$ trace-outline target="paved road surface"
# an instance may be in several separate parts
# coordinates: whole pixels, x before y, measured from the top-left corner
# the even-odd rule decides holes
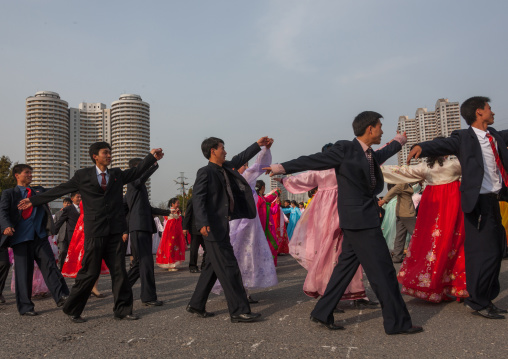
[[[88,321],[83,324],[73,324],[56,306],[52,299],[47,298],[34,301],[39,317],[20,317],[15,307],[14,296],[7,287],[4,293],[8,303],[0,306],[0,321],[1,331],[0,358],[209,358],[369,358],[508,358],[508,320],[490,320],[471,315],[468,309],[456,302],[433,304],[406,296],[405,299],[415,324],[425,326],[424,334],[388,336],[383,332],[381,310],[360,310],[352,308],[345,303],[346,313],[336,315],[336,320],[346,326],[346,330],[332,332],[309,321],[309,314],[316,301],[304,295],[301,289],[306,272],[289,256],[279,257],[279,285],[269,290],[253,291],[253,296],[261,301],[252,310],[263,314],[263,320],[255,323],[230,323],[226,303],[222,296],[211,295],[207,309],[216,313],[216,317],[204,319],[186,313],[185,308],[194,288],[198,274],[191,274],[186,270],[170,273],[156,268],[156,276],[159,298],[166,303],[161,307],[143,307],[139,299],[139,281],[134,288],[134,312],[142,317],[137,321],[117,321],[113,319],[112,310],[111,282],[108,276],[101,277],[99,288],[109,296],[104,299],[90,299],[83,315]],[[508,261],[504,261],[501,274],[502,292],[496,302],[499,307],[508,308]],[[370,297],[373,292],[368,288]]]

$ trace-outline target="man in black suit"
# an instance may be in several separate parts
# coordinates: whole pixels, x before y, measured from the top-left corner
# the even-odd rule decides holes
[[[24,198],[35,198],[43,195],[46,190],[39,186],[30,187],[32,180],[32,168],[24,163],[13,166],[12,172],[17,182],[17,186],[11,189],[3,190],[0,202],[0,226],[3,230],[2,236],[0,240],[0,248],[7,245],[12,248],[14,256],[16,299],[17,308],[21,315],[32,316],[38,315],[34,310],[34,304],[31,300],[34,263],[34,259],[41,271],[45,282],[59,308],[63,305],[69,295],[69,291],[64,279],[57,267],[53,253],[47,237],[51,234],[55,233],[53,219],[48,206],[41,203],[22,211],[18,211],[18,203]]]
[[[59,233],[58,243],[59,251],[59,264],[61,270],[66,258],[70,241],[71,240],[78,220],[80,215],[80,210],[79,206],[81,201],[81,196],[78,191],[71,194],[71,198],[72,204],[63,208],[58,218],[55,223],[55,228],[57,233]],[[60,228],[65,225],[66,231],[64,238],[60,239]]]
[[[141,278],[141,301],[146,306],[160,306],[164,303],[157,299],[154,270],[154,265],[152,251],[152,235],[158,231],[153,217],[155,215],[169,216],[170,211],[152,207],[150,204],[148,193],[145,183],[158,168],[158,164],[154,163],[141,177],[127,185],[127,190],[124,200],[127,208],[127,219],[128,229],[130,236],[131,251],[133,258],[128,275],[129,282],[132,288],[138,278]],[[129,161],[129,167],[134,168],[143,160],[140,158],[134,158]]]
[[[18,208],[24,210],[53,200],[71,192],[79,191],[83,202],[85,239],[84,244],[84,255],[82,261],[82,267],[78,273],[70,294],[63,308],[64,313],[68,314],[73,322],[80,323],[85,321],[81,315],[94,285],[100,274],[102,259],[107,263],[112,279],[114,301],[114,319],[122,319],[135,320],[139,318],[132,314],[133,295],[125,267],[125,246],[123,242],[127,240],[128,235],[123,233],[127,231],[125,212],[123,204],[123,185],[136,180],[158,160],[162,158],[163,154],[161,149],[153,149],[136,168],[125,170],[115,168],[107,169],[111,162],[111,146],[105,142],[97,142],[90,146],[89,155],[96,165],[92,167],[77,170],[70,180],[40,195],[20,201]]]
[[[199,247],[201,246],[204,251],[202,260],[201,265],[201,269],[205,268],[204,267],[206,256],[206,250],[203,237],[200,232],[196,225],[195,221],[195,217],[193,211],[193,202],[191,198],[188,202],[184,217],[182,225],[185,237],[190,231],[191,237],[190,251],[189,258],[189,271],[192,273],[200,273],[197,263]]]
[[[232,322],[250,322],[261,316],[256,313],[251,313],[249,302],[243,284],[240,270],[229,237],[229,221],[233,219],[246,218],[256,218],[257,211],[250,187],[246,181],[236,170],[251,159],[261,150],[261,146],[269,145],[274,141],[267,137],[263,137],[239,154],[233,157],[231,161],[226,161],[226,153],[223,142],[220,138],[211,137],[204,140],[201,146],[203,154],[209,161],[208,165],[198,170],[193,188],[193,210],[196,225],[203,236],[207,254],[205,265],[201,273],[194,293],[187,307],[187,311],[205,317],[213,316],[213,313],[206,312],[205,307],[209,294],[217,279],[223,287],[230,315]]]
[[[342,250],[324,294],[311,313],[311,320],[323,324],[330,330],[345,329],[334,324],[333,312],[354,275],[361,264],[367,275],[373,289],[381,304],[384,321],[384,329],[387,334],[410,334],[422,331],[422,327],[413,327],[409,313],[400,293],[395,271],[387,245],[381,230],[380,214],[376,196],[384,189],[384,181],[379,165],[398,152],[406,141],[405,135],[397,135],[394,141],[374,153],[370,145],[379,144],[383,133],[380,114],[372,111],[366,111],[359,114],[353,121],[353,128],[356,138],[352,141],[338,141],[327,151],[300,158],[267,168],[275,174],[288,174],[308,170],[318,170],[335,169],[339,191],[337,202],[341,228],[344,234]]]
[[[424,142],[414,146],[408,156],[408,164],[412,157],[453,155],[457,156],[462,167],[461,196],[461,204],[464,215],[465,238],[464,247],[468,297],[463,303],[475,311],[474,313],[490,319],[503,319],[507,310],[498,308],[492,302],[500,292],[499,276],[503,252],[506,246],[506,236],[502,225],[499,204],[499,195],[507,190],[508,178],[506,172],[508,168],[508,130],[498,131],[489,126],[494,123],[494,115],[489,104],[490,98],[477,96],[466,100],[461,106],[461,114],[470,128],[453,131],[450,137]]]

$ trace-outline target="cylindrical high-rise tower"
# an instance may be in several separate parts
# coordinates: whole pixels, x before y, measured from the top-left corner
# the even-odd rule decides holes
[[[32,97],[26,98],[26,163],[33,167],[33,184],[48,187],[53,187],[69,180],[69,114],[68,103],[60,98],[58,93],[47,91],[39,91]]]
[[[140,95],[130,94],[122,94],[118,101],[113,102],[111,106],[111,134],[112,156],[112,167],[119,167],[123,169],[127,169],[129,160],[136,157],[144,158],[150,150],[150,107],[148,103],[142,101]]]

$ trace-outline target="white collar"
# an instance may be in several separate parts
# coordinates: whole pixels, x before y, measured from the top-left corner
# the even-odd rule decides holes
[[[109,173],[107,168],[105,172],[102,172],[96,165],[96,172],[97,176],[101,175],[102,173],[106,173],[108,175]]]
[[[471,126],[471,127],[476,134],[478,136],[482,138],[483,139],[485,139],[486,135],[490,132],[486,131],[484,131],[475,127]]]

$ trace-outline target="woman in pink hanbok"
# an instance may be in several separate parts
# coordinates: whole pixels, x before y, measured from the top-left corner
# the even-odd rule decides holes
[[[285,188],[292,193],[304,193],[318,186],[318,190],[312,201],[302,215],[295,228],[289,246],[290,253],[308,272],[303,288],[304,294],[316,298],[323,295],[335,266],[337,265],[342,246],[343,234],[340,228],[337,206],[338,186],[334,169],[321,171],[311,171],[280,179]],[[363,282],[362,266],[360,266],[344,294],[341,300],[359,300],[354,304],[372,306],[378,303],[368,301]],[[329,144],[323,147],[323,152],[333,145]]]
[[[261,180],[257,180],[255,189],[257,194],[257,208],[260,220],[264,230],[274,261],[275,266],[277,266],[278,240],[277,242],[276,227],[274,222],[271,204],[280,194],[280,191],[277,189],[271,192],[267,195],[264,195],[265,191],[265,183]]]

